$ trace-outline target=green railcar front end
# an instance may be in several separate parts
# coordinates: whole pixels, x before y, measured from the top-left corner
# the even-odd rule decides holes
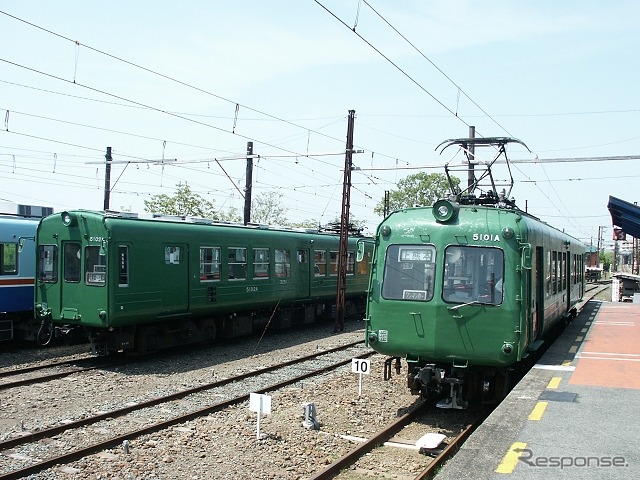
[[[371,347],[383,354],[404,357],[411,363],[442,362],[452,365],[484,365],[507,366],[518,361],[527,344],[523,334],[523,312],[518,298],[522,291],[521,266],[521,250],[516,237],[521,233],[512,213],[496,209],[476,208],[448,223],[434,222],[430,208],[415,208],[396,212],[385,220],[379,228],[366,320],[366,339]]]
[[[584,247],[579,241],[514,208],[467,204],[461,205],[454,201],[440,200],[431,207],[409,208],[392,213],[378,226],[367,306],[365,339],[368,345],[380,353],[388,355],[384,375],[391,375],[391,360],[404,358],[408,366],[408,385],[414,393],[426,396],[443,391],[450,393],[444,408],[460,408],[466,395],[464,385],[471,385],[483,395],[495,395],[497,389],[505,390],[511,368],[540,346],[544,335],[564,318],[575,315],[575,305],[583,293]]]

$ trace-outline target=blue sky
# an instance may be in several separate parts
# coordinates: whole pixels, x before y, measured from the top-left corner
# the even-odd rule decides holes
[[[103,209],[104,152],[111,145],[115,162],[178,159],[164,166],[146,163],[119,163],[113,166],[111,208],[143,212],[143,201],[158,193],[174,194],[177,183],[184,182],[220,208],[234,207],[242,212],[246,142],[250,139],[261,158],[254,163],[254,194],[279,191],[290,221],[331,221],[340,215],[347,111],[356,110],[354,144],[365,153],[355,155],[350,212],[374,229],[380,219],[372,209],[404,176],[422,171],[443,173],[443,162],[461,163],[463,156],[451,147],[441,155],[434,149],[442,140],[468,136],[468,125],[474,125],[478,136],[512,136],[524,141],[533,153],[517,146],[509,148],[510,158],[522,160],[640,155],[638,71],[640,6],[632,1],[464,1],[260,0],[167,2],[28,1],[6,0],[0,3],[0,112],[6,120],[0,133],[0,201],[52,206],[57,211],[70,208]],[[607,226],[606,240],[611,238],[611,220],[606,207],[609,195],[637,202],[638,160],[512,164],[513,194],[520,207],[583,240],[597,242],[598,226]],[[492,160],[493,152],[481,150],[482,159]],[[495,174],[506,179],[506,170]],[[389,24],[418,49],[413,48]]]

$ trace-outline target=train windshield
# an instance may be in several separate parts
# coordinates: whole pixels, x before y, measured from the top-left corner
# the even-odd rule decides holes
[[[502,304],[503,298],[503,285],[504,257],[502,249],[485,247],[449,246],[445,251],[445,260],[443,282],[443,298],[446,302],[459,303],[475,302],[496,305]]]
[[[434,246],[424,245],[392,245],[387,249],[382,289],[382,296],[386,299],[421,301],[429,301],[433,298],[435,271],[436,250]]]

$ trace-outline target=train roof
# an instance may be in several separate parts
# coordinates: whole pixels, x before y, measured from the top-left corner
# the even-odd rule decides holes
[[[234,228],[252,231],[267,231],[271,232],[325,235],[330,236],[340,235],[334,224],[314,229],[308,228],[301,228],[277,226],[273,226],[264,224],[252,223],[245,224],[186,215],[173,215],[151,214],[145,213],[141,214],[129,212],[107,211],[100,211],[79,209],[62,212],[59,215],[64,219],[65,215],[86,215],[95,217],[104,220],[134,222],[156,223],[159,225],[169,223],[179,225],[195,225],[230,228]],[[349,237],[360,237],[365,238],[360,229],[352,229],[349,230]],[[47,221],[51,221],[51,217],[57,217],[51,215]]]
[[[467,201],[463,203],[458,203],[455,198],[437,200],[432,206],[418,206],[402,209],[391,213],[383,223],[390,217],[400,212],[421,211],[429,210],[433,212],[433,218],[430,214],[427,218],[429,221],[433,220],[437,223],[446,223],[450,218],[438,218],[437,209],[441,206],[451,207],[456,212],[459,210],[466,210],[481,209],[490,212],[506,212],[526,219],[530,222],[530,226],[537,225],[541,228],[553,230],[571,239],[577,243],[584,244],[580,240],[565,232],[541,220],[537,217],[522,210],[515,206],[515,204],[495,201],[490,201],[483,203],[471,203]]]

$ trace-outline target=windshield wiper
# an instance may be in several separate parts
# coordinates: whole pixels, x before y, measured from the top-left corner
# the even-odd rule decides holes
[[[475,304],[482,305],[485,303],[475,300],[469,302],[448,307],[448,310],[452,310],[454,311],[466,306]]]

